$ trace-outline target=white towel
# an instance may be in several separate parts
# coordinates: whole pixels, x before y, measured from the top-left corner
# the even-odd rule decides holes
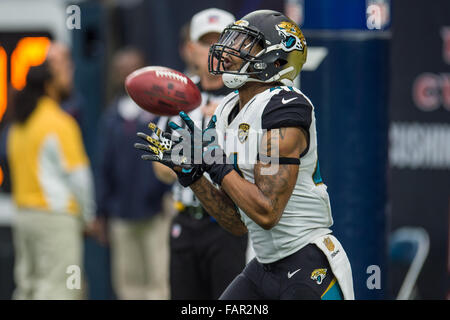
[[[352,274],[351,266],[345,251],[339,241],[331,234],[327,234],[316,239],[312,243],[318,246],[318,247],[326,256],[333,272],[338,282],[342,292],[345,300],[354,300],[354,294]]]

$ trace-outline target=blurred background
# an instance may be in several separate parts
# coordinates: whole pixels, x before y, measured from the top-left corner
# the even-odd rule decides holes
[[[229,11],[239,18],[256,9],[270,9],[282,12],[298,23],[303,31],[308,43],[308,58],[297,84],[314,104],[316,111],[319,153],[322,174],[330,195],[334,220],[334,232],[346,250],[352,265],[356,299],[450,299],[450,2],[446,0],[202,0],[192,1],[170,0],[111,0],[97,1],[29,0],[1,0],[0,5],[0,120],[1,135],[0,240],[0,299],[11,299],[15,285],[13,271],[15,258],[12,236],[14,213],[5,144],[7,134],[9,89],[21,90],[29,67],[41,64],[48,40],[55,40],[68,44],[75,66],[75,89],[65,108],[79,123],[87,153],[92,163],[97,163],[99,117],[115,96],[117,74],[112,71],[112,57],[121,48],[134,47],[144,51],[147,64],[165,66],[182,71],[186,68],[180,56],[180,30],[196,12],[213,7]],[[88,299],[117,299],[111,284],[109,247],[87,237],[84,242],[84,256]]]

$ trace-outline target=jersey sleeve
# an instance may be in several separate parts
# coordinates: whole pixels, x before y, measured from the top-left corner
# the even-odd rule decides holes
[[[268,102],[262,115],[262,128],[267,130],[285,127],[300,127],[304,129],[308,132],[312,121],[312,106],[303,96],[293,91],[288,92],[283,90],[279,93],[274,95]]]

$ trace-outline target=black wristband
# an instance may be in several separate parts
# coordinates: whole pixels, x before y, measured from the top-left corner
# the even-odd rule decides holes
[[[191,169],[193,171],[189,172],[177,172],[175,171],[177,175],[179,183],[184,187],[188,187],[192,184],[198,180],[203,176],[203,172],[204,172],[201,166],[195,166]]]
[[[263,164],[267,164],[272,163],[273,160],[275,160],[275,163],[278,164],[285,164],[300,165],[301,163],[300,158],[281,157],[277,158],[265,157],[261,158],[258,153],[257,158],[257,160],[262,162]]]
[[[221,185],[222,182],[225,176],[229,173],[234,170],[234,166],[230,164],[214,164],[210,166],[209,166],[207,170],[210,176],[211,180],[215,183],[219,185]]]

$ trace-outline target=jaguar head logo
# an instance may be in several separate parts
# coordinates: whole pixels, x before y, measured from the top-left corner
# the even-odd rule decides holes
[[[311,279],[315,281],[319,285],[322,283],[326,276],[327,270],[326,268],[323,268],[319,269],[315,269],[311,274]]]
[[[283,39],[281,43],[285,51],[289,52],[295,50],[303,51],[306,45],[306,41],[299,27],[295,24],[291,22],[284,21],[275,26],[278,33]]]

